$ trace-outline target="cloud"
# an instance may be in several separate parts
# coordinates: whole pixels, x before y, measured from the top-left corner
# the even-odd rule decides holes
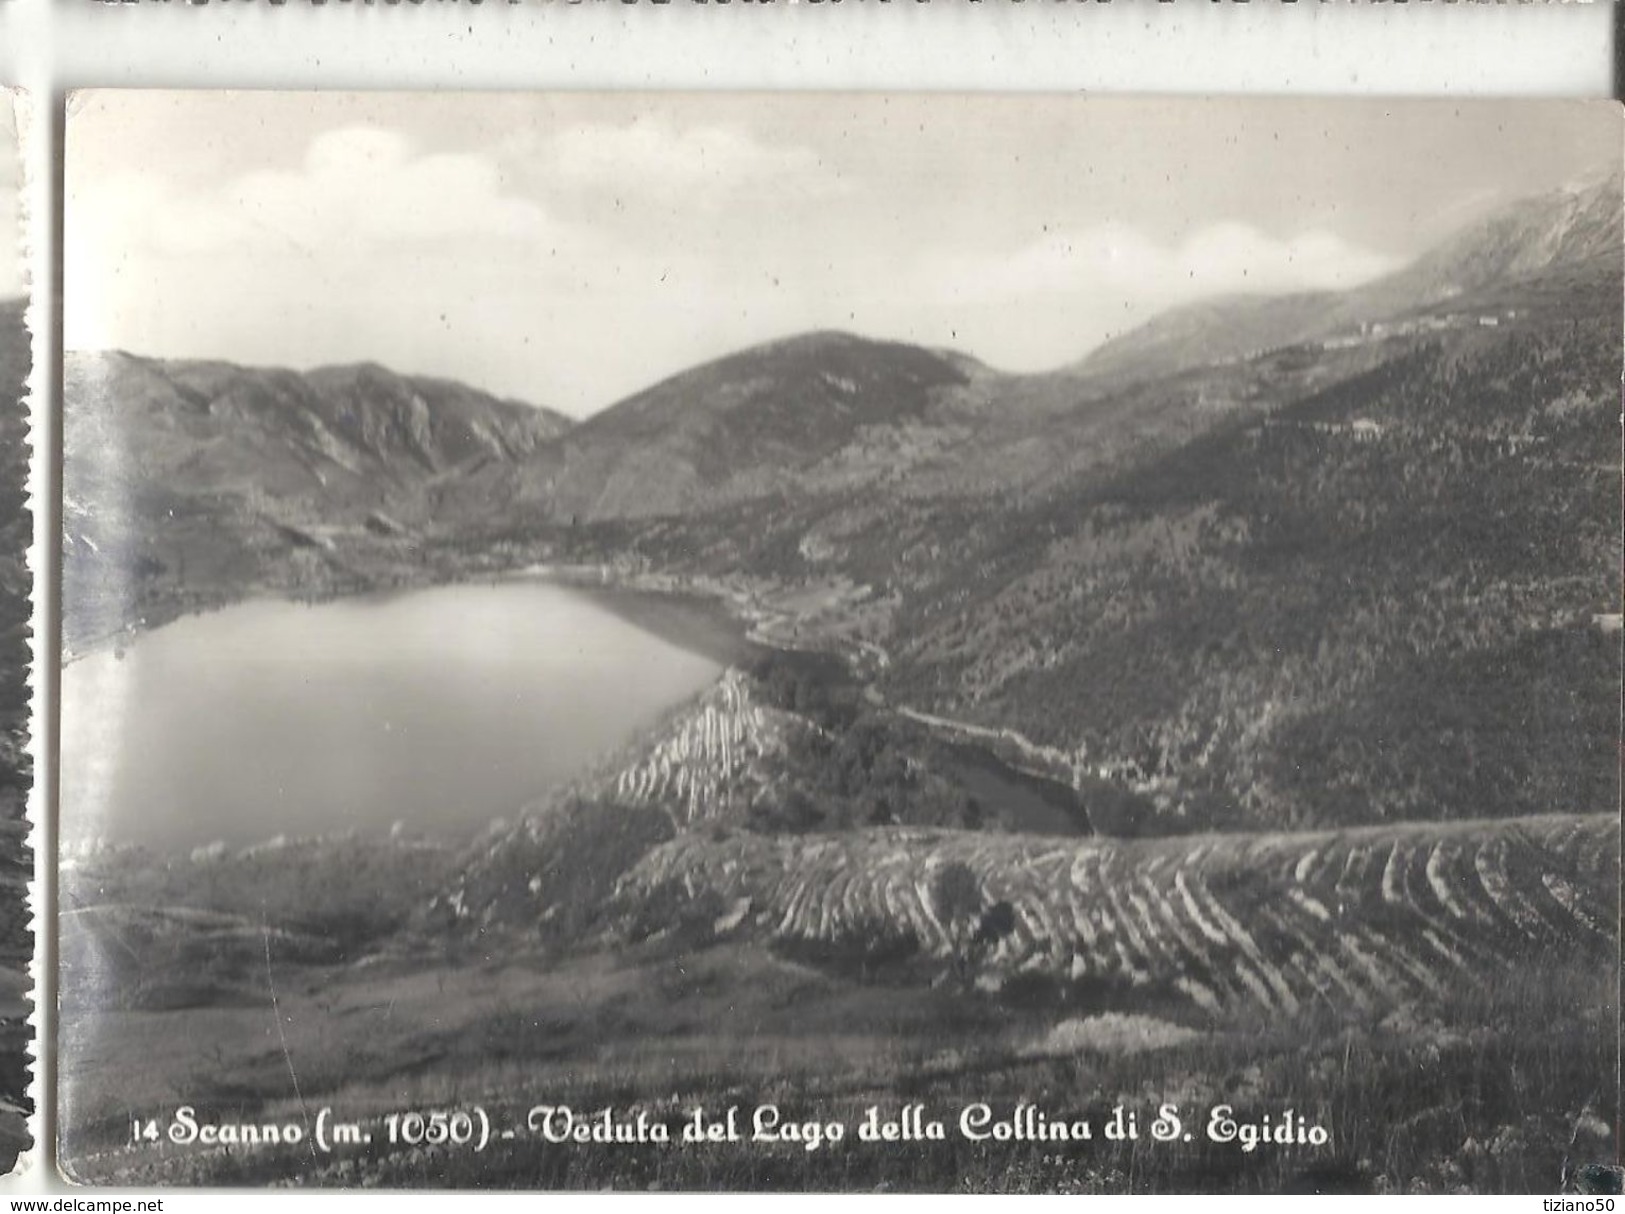
[[[768,188],[794,192],[798,198],[837,196],[847,191],[847,183],[810,148],[788,142],[765,144],[743,130],[714,125],[678,130],[655,118],[640,117],[627,123],[578,125],[540,138],[527,131],[502,144],[502,157],[530,165],[539,182],[550,188],[652,199],[666,206],[701,207],[736,204],[741,191]]]
[[[1177,280],[1180,270],[1205,291],[1241,290],[1280,291],[1341,289],[1355,286],[1398,268],[1402,260],[1358,247],[1329,231],[1311,231],[1283,239],[1270,237],[1252,227],[1240,224],[1224,224],[1204,228],[1160,263],[1164,273]]]
[[[600,251],[590,233],[574,230],[510,188],[496,159],[480,152],[423,152],[398,132],[375,126],[349,126],[321,132],[310,141],[296,169],[251,170],[204,190],[186,190],[169,174],[143,169],[70,182],[67,200],[64,317],[69,348],[122,348],[197,356],[215,355],[298,365],[372,357],[416,370],[433,370],[432,351],[455,340],[478,351],[489,347],[456,331],[455,318],[490,315],[474,294],[500,295],[511,308],[527,288],[585,264]],[[477,383],[477,366],[442,356],[440,365]]]
[[[1271,237],[1246,224],[1226,223],[1202,227],[1176,244],[1160,243],[1128,223],[1105,223],[1066,233],[1048,234],[1006,253],[986,253],[970,258],[948,255],[934,273],[934,289],[946,295],[1063,295],[1107,287],[1130,301],[1173,301],[1238,292],[1280,292],[1344,288],[1367,281],[1399,267],[1400,260],[1359,247],[1328,231],[1312,231],[1285,238]]]
[[[293,168],[246,171],[201,190],[147,168],[68,183],[65,318],[68,348],[124,347],[147,353],[293,365],[374,359],[402,370],[438,374],[582,414],[687,366],[796,329],[839,326],[878,337],[957,347],[1013,370],[1039,370],[1073,361],[1105,337],[1176,303],[1238,291],[1272,292],[1352,286],[1397,264],[1326,229],[1270,236],[1245,223],[1212,223],[1165,237],[1147,220],[1066,223],[1067,199],[995,221],[965,199],[928,186],[927,196],[885,193],[872,181],[859,193],[889,205],[825,204],[849,184],[814,152],[793,142],[771,143],[717,124],[672,131],[658,117],[551,129],[540,122],[481,150],[428,151],[384,125],[346,126],[315,134]]]
[[[154,251],[184,256],[277,245],[314,255],[337,246],[344,249],[479,238],[542,242],[556,234],[556,226],[536,202],[505,192],[499,167],[490,157],[475,153],[417,154],[408,140],[397,132],[371,127],[349,127],[326,132],[312,140],[299,170],[255,170],[201,196],[179,195],[158,178],[141,173],[125,174],[115,188],[97,191],[132,224],[131,243],[144,243]]]

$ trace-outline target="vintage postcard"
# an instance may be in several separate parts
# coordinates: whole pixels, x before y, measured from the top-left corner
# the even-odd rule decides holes
[[[1595,1192],[1613,1182],[1618,1097],[1622,119],[1616,103],[836,95],[79,93],[66,128],[58,1153],[70,1179],[107,1184],[1024,1192]]]

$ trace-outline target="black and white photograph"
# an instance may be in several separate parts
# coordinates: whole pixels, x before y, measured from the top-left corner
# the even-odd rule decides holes
[[[12,1172],[31,1145],[30,1047],[32,1042],[29,967],[33,953],[27,885],[34,869],[29,839],[28,798],[32,782],[32,763],[28,752],[30,677],[30,574],[26,555],[33,532],[27,497],[29,450],[27,384],[31,363],[21,199],[23,173],[16,113],[21,95],[0,85],[0,1176]]]
[[[1617,102],[841,93],[338,93],[103,90],[70,97],[65,136],[56,1075],[58,1164],[69,1181],[102,1185],[1012,1193],[1599,1193],[1619,1182],[1621,414],[1625,119]]]

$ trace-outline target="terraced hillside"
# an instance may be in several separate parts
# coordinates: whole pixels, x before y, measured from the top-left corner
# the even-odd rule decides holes
[[[803,733],[813,727],[797,716],[759,703],[746,675],[731,669],[716,686],[670,722],[655,744],[613,778],[613,797],[619,804],[662,807],[679,828],[708,820],[736,820],[746,812],[755,796],[783,772],[764,760],[781,760],[787,755],[787,734]]]
[[[1512,956],[1537,950],[1609,959],[1617,942],[1619,820],[1611,814],[1290,834],[1214,835],[1155,841],[1067,841],[963,832],[893,829],[802,839],[684,834],[652,850],[620,884],[616,900],[632,909],[678,889],[710,906],[749,906],[740,924],[780,942],[863,948],[870,941],[911,936],[925,955],[947,956],[953,944],[930,895],[933,876],[944,864],[964,863],[975,876],[985,906],[1006,900],[1014,909],[1014,928],[987,957],[987,978],[1034,974],[1133,996],[1165,995],[1210,1012],[1250,1005],[1268,1012],[1298,1013],[1318,1000],[1362,1011],[1437,998],[1449,987],[1494,981]]]

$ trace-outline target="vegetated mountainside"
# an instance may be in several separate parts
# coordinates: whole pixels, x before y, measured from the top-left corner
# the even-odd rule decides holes
[[[307,372],[242,367],[226,363],[156,360],[111,351],[67,356],[65,436],[72,480],[116,506],[120,488],[137,500],[142,487],[162,487],[177,496],[235,495],[272,509],[343,519],[342,512],[413,503],[423,484],[448,474],[465,474],[482,461],[515,459],[567,428],[570,421],[556,414],[490,396],[451,381],[399,375],[372,364],[323,368]]]
[[[1072,753],[1076,764],[1155,794],[1171,828],[1240,825],[1298,826],[1388,819],[1599,810],[1616,802],[1612,739],[1619,678],[1618,645],[1604,618],[1619,611],[1618,272],[1570,282],[1560,311],[1530,309],[1494,328],[1446,330],[1378,368],[1255,420],[1227,425],[1122,476],[1078,483],[1005,516],[975,556],[908,599],[898,614],[888,693],[948,715],[1009,726]]]
[[[949,353],[825,332],[769,344],[674,377],[553,440],[484,422],[511,414],[485,401],[479,428],[423,429],[427,387],[371,371],[311,377],[104,357],[69,369],[67,619],[70,636],[125,625],[154,603],[172,611],[195,583],[221,593],[359,588],[393,578],[545,560],[602,564],[728,595],[773,643],[853,653],[885,701],[994,734],[1044,771],[1117,799],[1114,831],[1154,833],[1589,810],[1613,803],[1608,724],[1617,692],[1617,645],[1604,630],[1618,613],[1620,211],[1617,184],[1508,208],[1386,281],[1315,301],[1319,337],[1222,358],[1195,332],[1178,339],[1207,362],[1186,366],[1152,340],[1112,372],[1006,376]],[[355,410],[380,395],[390,404],[354,422]]]
[[[505,492],[560,519],[634,518],[702,512],[717,505],[773,495],[785,489],[785,478],[810,468],[878,429],[919,431],[921,442],[976,402],[978,381],[995,376],[969,358],[902,344],[872,341],[837,332],[818,332],[758,346],[678,374],[601,412],[512,472]]]
[[[343,573],[340,547],[345,540],[396,541],[439,523],[441,488],[487,463],[517,460],[572,424],[558,414],[499,399],[450,381],[398,375],[374,365],[331,367],[305,373],[210,362],[164,361],[111,352],[69,354],[65,366],[64,457],[64,528],[65,620],[70,637],[115,630],[130,621],[142,604],[245,593],[289,563],[283,580],[315,592]]]
[[[624,522],[658,528],[667,519],[692,524],[682,542],[700,545],[719,535],[748,539],[755,523],[823,525],[838,547],[849,522],[883,516],[894,501],[1024,494],[1055,479],[1181,442],[1234,413],[1266,410],[1300,392],[1371,364],[1373,352],[1353,344],[1317,360],[1277,351],[1245,364],[1126,383],[1062,374],[1016,375],[996,371],[960,354],[822,331],[756,347],[684,372],[593,416],[565,436],[513,464],[488,467],[456,487],[458,515],[476,525],[482,508],[492,532]],[[816,529],[804,546],[815,555],[826,542]],[[829,518],[831,506],[850,510]]]
[[[1015,730],[1078,784],[1102,779],[1156,807],[1121,830],[1158,832],[1597,810],[1616,803],[1612,742],[1618,690],[1619,446],[1621,287],[1619,196],[1596,192],[1527,223],[1526,208],[1487,221],[1382,289],[1405,310],[1326,330],[1325,337],[1171,374],[1154,358],[1134,375],[983,378],[931,453],[887,462],[863,449],[872,428],[753,499],[685,515],[610,520],[548,536],[566,554],[722,583],[781,621],[784,641],[881,652],[876,688],[892,702],[991,730]],[[1473,283],[1424,308],[1404,281]]]
[[[1617,170],[1588,184],[1570,186],[1515,202],[1488,215],[1427,254],[1405,270],[1364,290],[1366,298],[1386,299],[1391,306],[1417,302],[1430,303],[1439,298],[1540,274],[1558,267],[1583,263],[1594,258],[1620,260],[1621,194],[1625,184]]]
[[[1338,308],[1346,302],[1335,291],[1258,296],[1234,295],[1202,300],[1175,308],[1102,344],[1074,366],[1079,374],[1092,377],[1140,377],[1147,366],[1158,363],[1171,370],[1204,367],[1260,351],[1295,345],[1323,333],[1338,323]]]
[[[1309,292],[1285,296],[1239,296],[1201,302],[1175,309],[1100,346],[1074,368],[1082,374],[1101,377],[1136,376],[1154,362],[1169,370],[1196,367],[1319,338],[1365,323],[1402,316],[1496,284],[1535,276],[1555,268],[1598,258],[1618,260],[1622,180],[1617,173],[1593,183],[1563,188],[1500,208],[1400,270],[1346,292]]]

